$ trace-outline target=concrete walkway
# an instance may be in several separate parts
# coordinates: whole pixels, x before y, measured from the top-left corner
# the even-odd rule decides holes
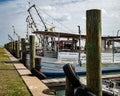
[[[19,59],[17,59],[10,54],[7,50],[5,50],[9,57],[12,62],[13,60],[13,63],[16,69],[23,80],[31,93],[33,96],[54,96],[56,95],[51,95],[54,93],[49,91],[51,90],[41,81],[36,77],[34,76],[32,76],[31,72],[21,63],[17,60]]]

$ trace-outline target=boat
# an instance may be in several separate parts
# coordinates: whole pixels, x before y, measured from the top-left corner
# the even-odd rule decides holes
[[[86,74],[86,55],[83,51],[83,54],[81,50],[81,45],[80,41],[82,41],[79,39],[84,38],[85,40],[86,36],[85,35],[81,35],[80,26],[78,28],[79,30],[78,34],[71,33],[67,32],[57,32],[53,31],[54,27],[48,28],[47,27],[44,21],[38,11],[34,3],[28,10],[29,15],[26,19],[26,20],[31,27],[34,32],[33,32],[39,40],[39,43],[40,44],[36,45],[36,58],[41,58],[41,61],[42,71],[45,75],[50,76],[63,76],[64,74],[63,70],[63,66],[68,63],[73,65],[74,66],[77,73],[77,74],[81,75]],[[33,7],[34,8],[41,21],[42,22],[45,29],[44,31],[39,31],[30,11]],[[103,72],[107,72],[114,69],[106,70],[108,69],[103,69]],[[113,59],[109,58],[105,58],[105,60],[106,62]],[[116,69],[113,71],[118,70],[120,69]],[[106,55],[105,57],[107,57]],[[28,37],[28,34],[27,35]]]
[[[54,74],[58,75],[57,74],[61,75],[64,74],[62,68],[64,65],[68,63],[74,65],[72,66],[77,67],[81,66],[80,53],[80,46],[76,45],[78,44],[80,40],[79,41],[80,37],[80,34],[74,34],[58,32],[42,31],[35,31],[37,32],[33,32],[33,33],[38,35],[38,33],[40,37],[42,37],[40,46],[42,46],[38,49],[37,47],[37,54],[36,58],[41,58],[42,62],[41,63],[43,71],[43,73],[47,74],[48,73],[53,75]],[[77,68],[76,71],[79,72],[79,68]]]
[[[37,54],[36,58],[41,58],[41,61],[42,71],[46,76],[51,77],[56,77],[65,76],[64,72],[63,71],[63,66],[68,63],[73,65],[75,69],[77,74],[80,76],[86,75],[86,54],[82,52],[81,53],[80,46],[77,46],[77,43],[79,43],[80,34],[74,34],[58,32],[44,31],[35,31],[34,34],[40,35],[40,37],[42,37],[40,46],[42,47],[37,48],[36,52]],[[101,53],[102,57],[102,62],[105,63],[103,69],[102,67],[102,72],[103,74],[107,74],[113,72],[120,72],[119,65],[120,67],[120,64],[117,64],[119,61],[118,62],[116,58],[116,62],[117,61],[115,65],[112,60],[112,54],[108,53]],[[117,58],[119,54],[115,54],[115,55]]]
[[[80,25],[79,28],[78,26],[79,30],[78,34],[63,32],[55,32],[53,26],[49,28],[47,27],[45,22],[44,21],[42,17],[39,13],[34,3],[33,5],[29,7],[28,11],[29,15],[26,19],[26,21],[30,27],[33,31],[33,34],[35,34],[39,41],[39,44],[36,45],[36,58],[41,58],[41,64],[43,72],[44,73],[50,72],[48,73],[51,74],[57,74],[59,75],[64,73],[62,67],[67,63],[71,64],[78,67],[78,65],[81,66],[80,53],[81,53],[80,46],[80,36],[81,38],[80,29]],[[39,31],[37,25],[34,20],[33,16],[31,12],[31,8],[33,11],[33,7],[36,12],[40,20],[44,27],[44,31]],[[77,71],[79,72],[80,71],[76,69],[76,71]],[[28,31],[27,34],[26,36],[28,36]],[[28,57],[29,59],[29,56]]]

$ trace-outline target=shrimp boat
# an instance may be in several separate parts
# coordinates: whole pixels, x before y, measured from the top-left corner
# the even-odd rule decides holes
[[[30,7],[29,7],[28,11],[29,15],[26,19],[26,21],[28,24],[28,26],[32,26],[30,28],[32,29],[34,34],[36,34],[36,36],[39,40],[39,46],[36,45],[36,56],[37,58],[41,58],[42,71],[45,75],[50,76],[63,76],[64,74],[63,70],[63,66],[68,63],[73,65],[74,66],[77,73],[77,74],[81,75],[85,75],[86,73],[86,64],[83,64],[82,63],[87,63],[86,62],[86,54],[81,54],[81,49],[80,38],[85,39],[86,37],[85,35],[81,35],[80,29],[80,25],[78,28],[79,33],[77,34],[69,33],[59,32],[55,32],[53,31],[54,27],[48,28],[47,27],[44,21],[38,11],[35,5],[35,4]],[[31,13],[31,9],[32,9],[34,8],[43,25],[45,29],[45,31],[38,31],[38,28],[35,22]],[[106,70],[106,69],[101,70],[105,73],[114,71],[118,72],[119,71],[120,73],[120,69],[111,69]],[[107,61],[112,59],[105,59],[105,61]],[[82,67],[80,67],[81,65],[81,63],[82,65]],[[28,35],[29,34],[25,35],[28,36]],[[107,57],[106,55],[105,57]]]
[[[80,59],[80,27],[78,27],[79,29],[79,34],[74,34],[59,32],[55,32],[53,31],[54,27],[48,28],[47,27],[44,21],[38,11],[35,5],[35,4],[30,7],[29,7],[28,11],[29,15],[26,19],[27,22],[30,27],[31,25],[31,29],[32,29],[34,34],[35,34],[39,41],[39,46],[36,46],[36,52],[37,58],[41,58],[41,63],[43,71],[44,74],[51,75],[49,74],[56,75],[62,75],[64,74],[63,69],[62,67],[67,63],[73,64],[75,66],[79,64],[79,65],[81,64]],[[35,22],[32,14],[30,13],[34,10],[35,10],[38,16],[38,17],[43,25],[45,29],[43,30],[45,31],[38,31],[38,28]],[[76,71],[80,71],[78,70],[76,69]],[[75,67],[78,68],[78,67],[79,66]],[[27,35],[28,37],[28,34]]]
[[[35,57],[40,58],[42,59],[41,66],[42,64],[43,73],[47,75],[62,75],[64,74],[63,70],[63,66],[68,63],[73,65],[75,68],[77,73],[78,72],[80,71],[79,66],[81,65],[80,54],[80,34],[74,34],[58,32],[44,31],[36,31],[32,33],[39,35],[37,34],[39,34],[41,40],[40,45],[41,46],[36,49],[37,51],[37,56]],[[78,45],[79,42],[79,47]]]
[[[41,38],[39,48],[38,46],[36,50],[37,56],[35,57],[40,58],[41,58],[41,61],[42,71],[45,75],[54,77],[59,76],[63,76],[65,75],[63,71],[63,66],[68,63],[73,65],[75,68],[77,74],[80,75],[86,75],[86,57],[84,53],[80,51],[80,39],[81,35],[79,34],[74,34],[58,32],[44,31],[36,31],[32,33],[39,35]],[[119,65],[120,67],[120,64],[115,64],[117,65],[111,64],[107,64],[107,66],[104,66],[102,69],[102,73],[119,72],[120,72]],[[103,60],[104,58],[102,58],[102,63],[103,62],[106,62],[106,60]],[[101,52],[102,56],[103,57],[103,54]],[[106,55],[104,56],[105,58],[106,56]],[[113,67],[114,65],[114,69]]]

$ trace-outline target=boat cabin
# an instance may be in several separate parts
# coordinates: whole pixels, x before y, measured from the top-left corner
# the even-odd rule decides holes
[[[61,58],[65,57],[64,59],[68,57],[70,57],[70,60],[72,60],[73,56],[76,61],[79,57],[78,58],[80,50],[80,45],[78,45],[80,40],[80,35],[78,34],[72,34],[66,33],[56,32],[40,31],[35,31],[37,32],[33,32],[33,33],[38,35],[39,33],[41,44],[42,56],[47,57],[55,58],[59,59],[63,59]],[[77,58],[76,60],[75,58]]]

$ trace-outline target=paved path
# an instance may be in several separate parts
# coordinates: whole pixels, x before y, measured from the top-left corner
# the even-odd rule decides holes
[[[49,95],[53,93],[48,91],[50,91],[48,87],[41,81],[36,77],[34,76],[32,76],[31,72],[21,63],[17,60],[19,59],[17,59],[10,54],[7,50],[5,50],[9,57],[12,62],[13,60],[13,63],[16,69],[23,80],[31,93],[33,96],[56,96],[54,95]]]

